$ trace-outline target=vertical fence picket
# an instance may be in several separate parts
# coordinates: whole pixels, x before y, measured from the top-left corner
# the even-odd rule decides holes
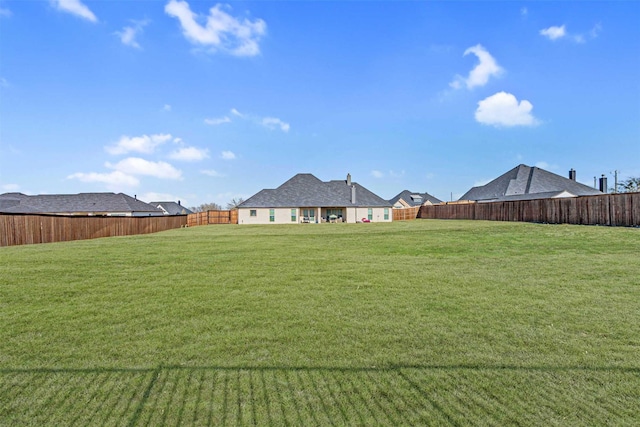
[[[188,215],[186,224],[190,227],[195,226],[218,224],[238,224],[238,212],[235,210],[211,210],[204,212],[199,212]]]
[[[482,203],[454,203],[422,206],[419,210],[417,217],[423,219],[456,219],[535,222],[621,226],[640,226],[640,193],[624,193],[564,198],[509,201]]]
[[[0,246],[8,246],[90,239],[94,238],[143,234],[183,227],[187,222],[186,216],[146,217],[113,217],[38,215],[28,214],[6,214],[0,213]]]

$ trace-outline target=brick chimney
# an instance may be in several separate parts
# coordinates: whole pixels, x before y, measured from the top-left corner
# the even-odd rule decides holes
[[[599,190],[604,193],[607,193],[608,189],[607,188],[607,178],[603,173],[601,177],[599,180]]]

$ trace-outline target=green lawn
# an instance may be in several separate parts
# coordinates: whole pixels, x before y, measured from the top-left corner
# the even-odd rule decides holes
[[[490,222],[420,220],[387,224],[318,224],[282,226],[203,226],[148,235],[40,245],[0,248],[0,425],[500,425],[640,425],[640,229]]]

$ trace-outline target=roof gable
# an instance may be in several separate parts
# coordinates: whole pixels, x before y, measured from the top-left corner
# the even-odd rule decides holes
[[[564,192],[577,196],[602,194],[600,191],[572,180],[536,167],[521,164],[485,185],[472,188],[458,200],[500,200],[513,199],[517,197],[528,195],[528,198],[539,198],[531,195],[543,195],[556,194]]]
[[[162,210],[165,214],[170,215],[186,215],[194,213],[189,209],[185,207],[178,203],[171,201],[156,201],[154,202],[150,202],[149,204]]]
[[[296,175],[275,189],[266,189],[262,190],[238,206],[240,208],[253,208],[258,207],[262,208],[291,207],[328,207],[351,206],[357,207],[368,206],[384,206],[389,207],[391,204],[357,183],[352,183],[348,185],[346,180],[338,180],[323,182],[313,175],[306,173]],[[355,203],[352,202],[352,193],[355,187]]]
[[[5,210],[3,202],[3,212],[14,213],[60,213],[64,214],[75,213],[106,213],[141,212],[158,213],[162,211],[151,205],[122,193],[90,193],[68,194],[41,195],[13,197],[12,193],[0,195],[0,200],[12,200],[14,205]],[[16,199],[19,203],[15,204]]]
[[[442,201],[433,196],[428,193],[424,193],[412,192],[408,190],[404,190],[393,198],[388,201],[394,205],[401,200],[406,204],[410,206],[419,206],[427,202],[434,204],[442,203]]]

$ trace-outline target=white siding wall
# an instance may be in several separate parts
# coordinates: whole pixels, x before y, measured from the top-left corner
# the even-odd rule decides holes
[[[274,210],[275,222],[270,222],[270,208],[240,208],[238,211],[238,224],[291,224],[291,208],[275,208]],[[299,209],[296,209],[296,223],[300,222],[299,213]],[[250,216],[250,210],[256,210],[256,216],[254,217]]]
[[[274,208],[275,217],[275,221],[270,223],[270,208],[240,208],[238,211],[238,224],[292,224],[291,217],[291,208]],[[368,208],[364,207],[346,208],[346,221],[349,223],[354,223],[368,217]],[[380,207],[378,208],[372,208],[372,222],[391,222],[393,217],[392,208],[388,206],[388,219],[384,220],[384,212],[385,208]],[[296,209],[296,219],[295,223],[300,223],[300,209]],[[249,216],[251,209],[256,211],[256,217]]]
[[[365,207],[359,207],[357,208],[347,208],[347,212],[346,216],[349,223],[354,223],[368,217],[369,208]],[[384,218],[384,214],[385,208],[379,207],[375,208],[372,208],[372,215],[371,222],[391,222],[393,218],[392,212],[392,208],[388,206],[388,218],[386,221]]]
[[[357,209],[359,208],[347,208],[345,218],[347,223],[355,223],[357,220],[359,212],[363,210],[363,208]]]
[[[392,222],[393,216],[392,209],[393,208],[390,207],[386,208],[373,208],[373,221],[378,222]],[[388,215],[388,219],[384,220],[384,215],[385,209],[387,209]]]

